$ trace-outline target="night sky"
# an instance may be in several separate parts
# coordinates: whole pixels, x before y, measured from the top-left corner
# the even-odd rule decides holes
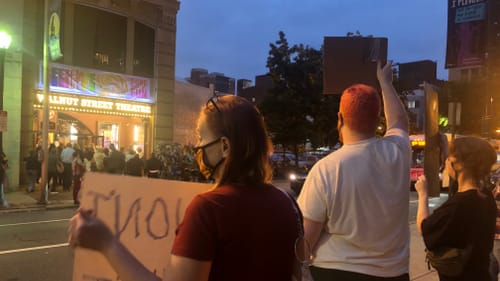
[[[363,36],[385,37],[389,38],[389,51],[388,58],[396,63],[402,63],[423,60],[437,61],[438,78],[446,80],[448,75],[444,67],[446,45],[447,1],[439,0],[317,0],[302,1],[292,0],[254,0],[250,1],[228,0],[180,0],[180,9],[178,13],[177,22],[176,77],[181,78],[189,77],[191,68],[204,68],[211,72],[220,72],[237,79],[243,78],[253,80],[256,75],[267,73],[266,62],[269,50],[269,43],[278,40],[278,31],[283,31],[290,45],[301,43],[318,49],[322,46],[324,36],[344,36],[349,32],[359,31]]]

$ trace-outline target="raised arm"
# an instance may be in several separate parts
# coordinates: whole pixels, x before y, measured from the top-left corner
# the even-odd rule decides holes
[[[415,185],[415,188],[418,194],[418,205],[416,223],[417,228],[420,234],[422,234],[422,223],[429,215],[428,199],[427,186],[427,182],[425,176],[421,175],[418,179]]]
[[[377,67],[377,77],[379,81],[382,91],[382,96],[384,104],[384,112],[386,119],[386,124],[387,130],[398,128],[407,132],[408,132],[409,123],[407,114],[405,109],[393,86],[392,81],[393,76],[392,67],[392,62],[388,61],[385,66],[381,67],[381,63],[379,60]]]

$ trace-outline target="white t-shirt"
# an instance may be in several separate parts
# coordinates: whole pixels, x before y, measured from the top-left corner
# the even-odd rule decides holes
[[[409,245],[410,239],[408,219],[410,178],[410,147],[408,134],[401,129],[390,129],[383,138],[373,138],[344,146],[316,163],[311,170],[298,197],[298,203],[305,218],[318,222],[325,222],[325,226],[314,250],[314,266],[360,273],[382,277],[395,277],[409,272]]]

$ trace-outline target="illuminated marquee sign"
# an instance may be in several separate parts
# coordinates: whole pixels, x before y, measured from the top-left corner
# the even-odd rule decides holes
[[[54,63],[50,63],[50,90],[55,92],[86,96],[113,99],[117,99],[129,101],[151,103],[155,102],[150,93],[150,79],[142,77],[126,75],[89,69],[70,66]],[[40,71],[39,90],[43,89],[43,65],[40,63]]]
[[[107,113],[111,114],[116,113],[127,113],[143,115],[147,115],[151,114],[151,106],[146,104],[131,103],[120,101],[118,102],[85,97],[63,96],[65,95],[49,94],[49,105],[52,107],[60,107],[63,109],[79,111],[88,111],[98,113]],[[41,105],[43,101],[43,94],[37,94],[37,99]]]

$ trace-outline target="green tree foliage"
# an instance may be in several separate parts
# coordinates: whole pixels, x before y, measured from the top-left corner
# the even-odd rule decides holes
[[[290,47],[284,33],[279,31],[279,40],[270,44],[270,50],[266,65],[273,80],[273,85],[259,107],[264,115],[275,144],[281,144],[284,148],[293,150],[297,155],[300,147],[308,140],[312,142],[314,146],[323,146],[333,142],[336,135],[336,113],[338,109],[338,100],[332,97],[324,96],[322,92],[323,75],[322,62],[323,52],[301,44]]]

